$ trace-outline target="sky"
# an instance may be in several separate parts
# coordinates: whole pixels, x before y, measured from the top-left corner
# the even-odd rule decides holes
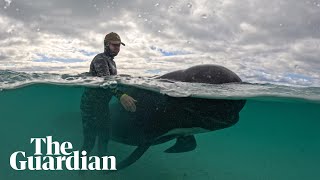
[[[87,72],[91,61],[96,54],[103,52],[103,40],[105,35],[110,32],[117,32],[126,46],[122,46],[119,55],[115,58],[119,74],[128,74],[134,76],[150,76],[157,75],[202,64],[214,64],[221,65],[237,73],[243,81],[254,83],[266,83],[305,86],[320,86],[320,0],[182,0],[57,0],[0,0],[0,70],[8,70],[28,72],[74,74]]]

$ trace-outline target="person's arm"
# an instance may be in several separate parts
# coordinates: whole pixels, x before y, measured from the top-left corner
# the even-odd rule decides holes
[[[117,88],[110,88],[111,90],[112,95],[115,96],[119,101],[121,97],[121,96],[125,94],[125,93],[120,90]]]
[[[106,61],[105,62],[102,56],[101,58],[98,54],[96,57],[95,56],[92,62],[91,61],[90,69],[90,73],[94,76],[102,77],[105,76],[110,76],[109,67]]]
[[[91,65],[90,70],[92,75],[100,77],[105,76],[110,76],[109,67],[106,61],[104,61],[102,57],[96,56],[92,62]],[[112,95],[114,95],[121,103],[124,108],[128,111],[134,112],[136,111],[136,107],[135,104],[136,100],[131,97],[123,92],[117,88],[110,88]]]
[[[136,111],[136,107],[135,103],[138,102],[130,96],[123,92],[117,88],[111,88],[111,91],[114,96],[118,99],[124,108],[128,111],[134,112]]]
[[[93,60],[91,64],[90,70],[92,75],[100,77],[106,76],[110,76],[109,68],[108,64],[103,58],[98,55],[93,59]],[[125,94],[120,90],[117,88],[110,88],[112,95],[114,95],[119,101],[121,97],[121,96]]]

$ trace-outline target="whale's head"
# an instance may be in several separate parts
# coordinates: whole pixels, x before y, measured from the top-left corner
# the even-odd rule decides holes
[[[212,99],[202,99],[194,98],[193,100],[188,102],[188,106],[184,106],[184,110],[185,116],[189,118],[188,122],[191,123],[193,127],[197,127],[211,131],[225,128],[230,127],[236,124],[239,120],[239,114],[245,104],[245,100],[234,100]]]

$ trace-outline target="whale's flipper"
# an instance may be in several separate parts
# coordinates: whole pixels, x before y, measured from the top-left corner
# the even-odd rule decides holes
[[[143,144],[145,145],[141,145],[136,148],[127,158],[118,163],[116,168],[118,169],[116,170],[120,170],[125,168],[129,166],[138,160],[146,151],[151,145],[149,144]]]
[[[164,151],[167,153],[179,153],[191,151],[195,149],[197,145],[196,142],[195,137],[193,135],[190,135],[186,136],[182,136],[178,137],[175,144],[171,147]]]

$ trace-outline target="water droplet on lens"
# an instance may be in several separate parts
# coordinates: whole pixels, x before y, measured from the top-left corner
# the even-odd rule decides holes
[[[140,19],[142,17],[140,13],[138,16]]]
[[[192,8],[192,4],[190,3],[187,4],[188,8]]]
[[[203,14],[201,17],[204,19],[207,19],[208,15],[207,17],[207,14]]]
[[[159,3],[157,3],[154,5],[155,7],[159,6]]]

